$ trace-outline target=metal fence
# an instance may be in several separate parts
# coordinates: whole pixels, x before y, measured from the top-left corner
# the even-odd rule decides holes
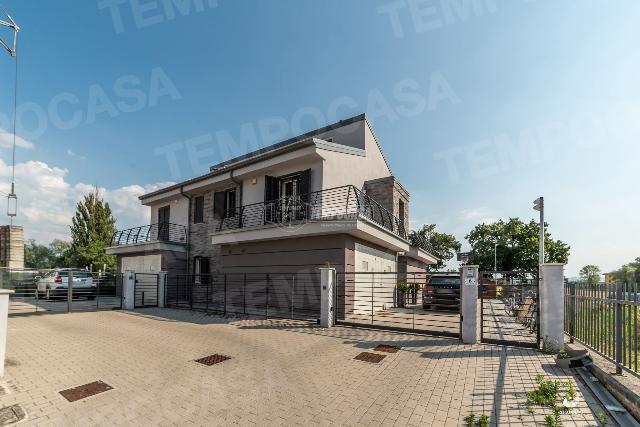
[[[56,270],[38,269],[0,269],[0,288],[7,289],[15,291],[9,297],[9,315],[15,315],[39,313],[54,313],[78,311],[110,310],[122,308],[122,288],[123,278],[122,274],[81,272],[73,278],[70,292],[68,286],[68,276],[56,274]]]
[[[165,306],[225,314],[236,314],[260,316],[267,318],[284,318],[316,321],[319,317],[320,307],[320,273],[273,274],[269,273],[230,273],[224,274],[190,275],[171,275],[166,278]]]
[[[638,336],[640,312],[640,292],[638,283],[616,283],[612,285],[579,283],[566,283],[565,288],[565,332],[569,335],[571,343],[575,340],[583,344],[606,358],[615,364],[617,373],[621,373],[623,369],[640,377],[640,361],[638,357]]]

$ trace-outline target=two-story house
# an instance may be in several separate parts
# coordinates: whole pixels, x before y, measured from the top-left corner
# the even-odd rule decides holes
[[[292,273],[317,271],[318,267],[330,265],[340,272],[383,272],[424,271],[424,266],[437,262],[433,255],[409,245],[407,238],[409,227],[409,194],[394,176],[371,127],[364,115],[359,115],[210,167],[209,173],[142,196],[140,201],[151,209],[152,224],[117,232],[107,253],[118,255],[118,271],[156,272],[165,270],[170,274],[242,273]]]

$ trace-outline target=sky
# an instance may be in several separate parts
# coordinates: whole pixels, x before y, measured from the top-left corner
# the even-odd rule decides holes
[[[367,114],[395,175],[411,194],[410,218],[413,228],[430,222],[461,239],[478,223],[517,217],[526,220],[537,218],[531,201],[543,195],[550,234],[572,246],[566,274],[574,277],[584,264],[597,264],[606,272],[640,256],[638,241],[640,201],[637,192],[640,125],[640,57],[636,52],[640,33],[640,4],[633,0],[604,1],[498,0],[63,0],[55,2],[0,0],[19,26],[18,146],[16,154],[16,189],[20,208],[15,223],[25,226],[25,236],[46,244],[55,238],[69,239],[68,226],[78,200],[96,185],[113,208],[119,229],[148,223],[148,212],[136,199],[140,194],[205,173],[211,164],[363,112]],[[15,59],[0,51],[0,191],[7,193],[11,179],[11,125]],[[0,27],[0,37],[11,40],[12,32]]]

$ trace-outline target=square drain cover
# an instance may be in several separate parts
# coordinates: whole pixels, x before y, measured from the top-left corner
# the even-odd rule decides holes
[[[356,360],[368,362],[373,363],[378,363],[383,360],[386,356],[384,355],[373,353],[366,352],[362,352],[354,358]]]
[[[395,353],[402,349],[401,348],[396,346],[381,344],[374,348],[374,351],[377,351],[389,353]]]
[[[22,408],[17,404],[6,407],[0,408],[0,426],[6,426],[17,423],[25,418],[26,414]]]
[[[90,383],[73,388],[58,392],[70,402],[74,402],[112,389],[114,388],[107,384],[102,381],[97,381]]]
[[[230,357],[223,355],[218,354],[214,354],[196,360],[194,361],[208,366],[210,366],[219,363],[223,362],[230,359]]]

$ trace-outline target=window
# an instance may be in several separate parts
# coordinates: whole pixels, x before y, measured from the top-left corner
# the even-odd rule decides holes
[[[405,204],[401,199],[399,202],[399,215],[398,213],[400,225],[403,229],[404,228],[405,216]]]
[[[194,199],[194,215],[193,222],[196,223],[203,223],[204,221],[204,196],[199,196]]]
[[[225,217],[236,217],[236,189],[225,190]]]
[[[210,273],[209,262],[209,257],[196,256],[194,258],[193,273],[195,277],[197,283],[205,282],[201,279]]]

